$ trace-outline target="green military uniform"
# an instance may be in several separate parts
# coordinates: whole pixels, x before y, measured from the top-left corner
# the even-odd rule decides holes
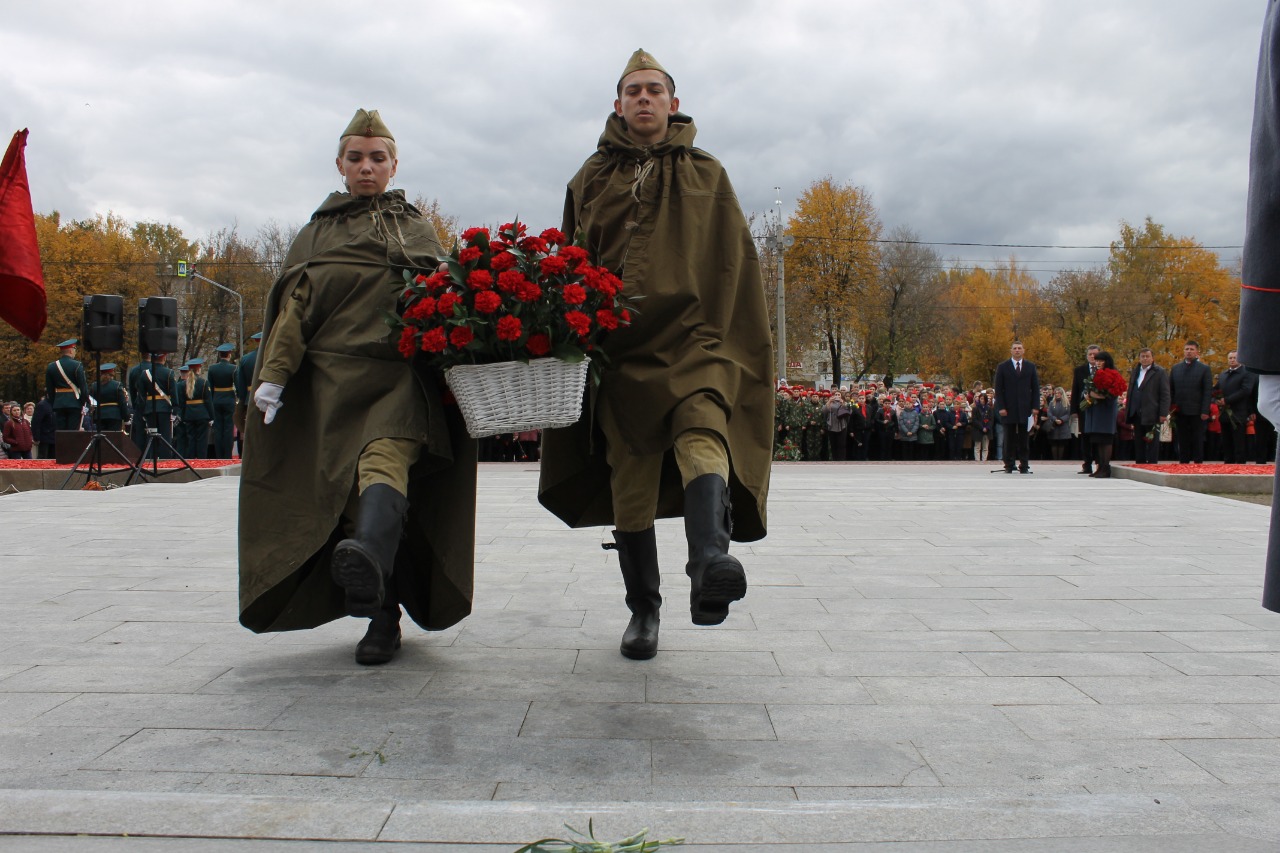
[[[46,391],[53,408],[57,430],[78,430],[81,426],[81,414],[84,406],[88,403],[89,391],[83,364],[66,353],[46,366]],[[58,345],[59,349],[72,351],[79,339],[70,339]]]
[[[234,385],[237,397],[237,403],[234,418],[235,427],[239,431],[240,443],[240,453],[243,457],[243,445],[248,408],[252,406],[252,383],[258,351],[257,348],[242,357],[236,369]],[[250,336],[250,340],[257,342],[261,340],[261,332],[257,332]]]
[[[674,456],[677,436],[688,430],[708,430],[721,438],[728,451],[734,541],[754,541],[765,536],[767,495],[774,433],[773,369],[768,316],[754,240],[723,167],[714,157],[692,146],[696,130],[689,116],[674,114],[665,141],[643,148],[631,140],[620,117],[611,113],[595,153],[569,183],[562,231],[569,236],[584,231],[593,262],[621,272],[625,294],[644,297],[631,325],[611,333],[602,346],[610,360],[586,416],[572,427],[544,431],[538,500],[573,528],[615,523],[607,444],[638,455],[665,454],[657,503],[658,518],[683,515],[683,496]]]
[[[403,268],[434,269],[443,251],[429,222],[396,190],[365,198],[336,192],[323,203],[292,244],[282,273],[268,297],[261,355],[244,395],[264,381],[284,385],[282,404],[270,426],[252,406],[247,419],[239,504],[240,622],[255,632],[307,629],[347,615],[343,588],[334,581],[330,568],[358,484],[365,486],[366,467],[373,448],[387,449],[380,462],[397,455],[418,457],[407,472],[407,517],[387,597],[394,607],[397,600],[419,626],[433,630],[446,628],[470,614],[473,583],[476,443],[467,436],[458,409],[442,405],[435,374],[417,374],[402,357],[382,320],[384,311],[394,311]]]
[[[183,389],[190,371],[189,363],[185,363],[179,367],[174,376],[174,391],[172,395],[173,410],[171,414],[173,427],[173,436],[172,443],[179,455],[186,457],[188,437],[188,425],[181,415],[181,407],[179,401],[179,396]]]
[[[209,428],[213,415],[212,387],[208,380],[200,375],[198,369],[204,359],[191,359],[188,364],[192,374],[184,381],[179,381],[177,389],[177,410],[183,431],[178,448],[181,455],[188,459],[205,459],[208,451]]]
[[[172,445],[173,432],[171,419],[175,389],[175,381],[174,372],[163,363],[164,354],[153,354],[151,364],[144,365],[140,381],[141,396],[135,405],[140,405],[147,429],[155,428],[160,436]],[[170,458],[172,454],[167,448],[153,446],[152,458]]]
[[[127,391],[131,406],[130,419],[131,424],[130,433],[132,440],[140,450],[145,448],[147,423],[143,413],[143,405],[146,391],[143,385],[143,371],[150,366],[149,353],[141,353],[141,361],[130,369],[126,378]]]
[[[97,401],[96,420],[98,428],[102,431],[120,431],[129,411],[128,396],[122,384],[114,378],[115,363],[108,363],[101,366],[100,376],[91,389],[91,396]]]
[[[212,393],[214,458],[228,459],[232,458],[233,422],[238,396],[235,382],[237,371],[236,365],[230,361],[230,354],[235,348],[229,344],[224,344],[218,347],[219,359],[208,371],[208,383]]]

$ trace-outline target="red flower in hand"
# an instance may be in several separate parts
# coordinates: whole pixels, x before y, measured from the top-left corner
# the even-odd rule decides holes
[[[467,282],[470,287],[477,290],[484,290],[493,286],[493,278],[491,273],[487,270],[473,270],[468,275]]]
[[[602,328],[608,330],[613,330],[619,327],[619,319],[613,312],[607,309],[601,309],[596,312],[596,322]]]
[[[513,255],[506,251],[493,255],[490,262],[490,266],[493,271],[499,273],[510,269],[518,263],[518,259]]]
[[[557,229],[549,228],[540,233],[540,238],[548,243],[559,245],[563,245],[566,241],[565,235]]]
[[[459,263],[464,264],[468,264],[480,259],[482,252],[480,248],[476,246],[468,246],[460,251],[458,259]]]
[[[581,286],[577,284],[569,284],[564,287],[562,292],[564,300],[567,304],[576,305],[582,304],[586,300],[587,294],[585,289]]]

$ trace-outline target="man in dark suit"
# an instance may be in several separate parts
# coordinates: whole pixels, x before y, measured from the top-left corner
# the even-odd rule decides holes
[[[1077,423],[1081,425],[1083,417],[1080,407],[1080,403],[1085,393],[1084,389],[1086,381],[1096,368],[1095,361],[1095,356],[1102,349],[1096,344],[1091,344],[1086,347],[1086,362],[1076,367],[1073,372],[1073,379],[1070,400],[1070,413],[1076,417]],[[1092,443],[1083,439],[1083,429],[1082,424],[1079,430],[1082,435],[1081,440],[1081,449],[1083,462],[1080,474],[1093,474],[1093,465],[1095,454]]]
[[[1176,407],[1175,424],[1179,458],[1180,463],[1203,463],[1205,431],[1210,412],[1213,379],[1209,367],[1199,361],[1199,349],[1197,341],[1187,341],[1184,347],[1184,360],[1175,365],[1170,372],[1170,390],[1172,407]]]
[[[1257,377],[1245,370],[1239,361],[1237,351],[1228,352],[1228,368],[1217,377],[1216,389],[1223,399],[1219,414],[1224,461],[1228,463],[1245,464],[1248,450],[1247,445],[1246,424],[1253,411],[1256,392]]]
[[[1024,358],[1025,348],[1021,342],[1015,341],[1011,346],[1011,358],[998,365],[994,377],[995,405],[1004,433],[1004,447],[1003,460],[1005,473],[1012,473],[1014,469],[1014,456],[1018,459],[1018,470],[1024,474],[1031,473],[1029,465],[1029,437],[1030,419],[1039,406],[1039,379],[1035,365]]]
[[[1158,431],[1152,440],[1147,440],[1147,435],[1167,421],[1170,405],[1170,390],[1168,373],[1154,361],[1154,352],[1149,348],[1143,348],[1139,354],[1139,363],[1133,367],[1129,379],[1129,389],[1126,408],[1126,419],[1134,428],[1134,459],[1139,463],[1157,463],[1160,445]]]

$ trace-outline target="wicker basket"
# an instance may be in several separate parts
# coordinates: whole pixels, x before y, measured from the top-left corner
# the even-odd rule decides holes
[[[445,374],[446,381],[458,403],[471,437],[480,438],[502,433],[563,427],[577,422],[581,415],[583,391],[590,358],[574,364],[554,358],[540,358],[526,363],[508,362],[480,365],[460,365],[448,369]]]

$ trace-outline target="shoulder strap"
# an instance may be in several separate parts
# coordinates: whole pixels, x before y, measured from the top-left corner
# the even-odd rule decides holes
[[[60,358],[54,362],[54,364],[63,379],[75,394],[75,398],[79,401],[80,397],[79,389],[68,377],[60,362]]]
[[[166,401],[170,400],[167,394],[155,383],[150,370],[143,370],[148,382],[148,387],[154,389],[159,396]]]

